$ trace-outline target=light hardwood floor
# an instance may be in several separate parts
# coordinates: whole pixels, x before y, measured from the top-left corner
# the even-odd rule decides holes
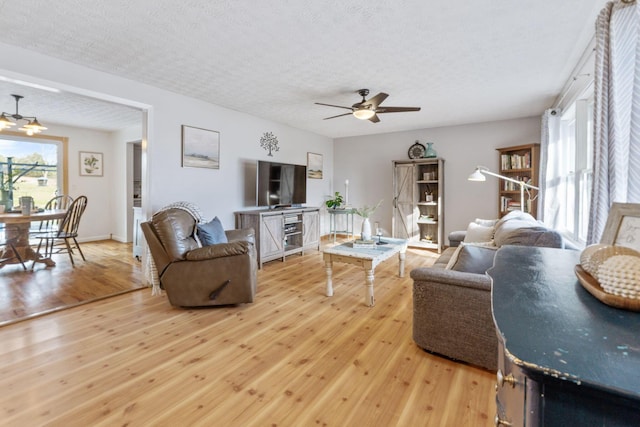
[[[0,326],[18,320],[116,294],[130,291],[144,286],[141,263],[133,258],[132,245],[111,240],[106,240],[80,244],[87,261],[83,261],[79,254],[73,255],[77,266],[73,267],[66,253],[54,254],[52,258],[58,264],[54,267],[48,267],[38,262],[32,271],[32,261],[26,263],[27,271],[23,271],[21,264],[8,264],[0,269]]]
[[[412,340],[412,283],[408,273],[412,268],[432,263],[435,255],[425,251],[408,250],[405,279],[397,278],[397,259],[388,260],[376,269],[375,287],[376,307],[364,306],[364,273],[355,266],[334,264],[334,297],[324,296],[325,275],[320,251],[268,263],[259,271],[257,299],[253,304],[207,309],[183,309],[171,307],[165,296],[152,296],[147,288],[0,328],[0,420],[0,424],[10,426],[58,425],[63,426],[147,426],[151,425],[244,426],[490,426],[495,413],[493,373],[423,352]]]

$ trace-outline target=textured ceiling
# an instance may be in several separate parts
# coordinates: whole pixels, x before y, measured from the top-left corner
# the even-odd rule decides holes
[[[16,110],[15,99],[9,95],[14,94],[25,96],[18,103],[18,113],[23,116],[36,116],[39,122],[46,126],[51,123],[107,131],[112,131],[140,124],[142,120],[142,114],[140,110],[125,106],[74,94],[61,92],[57,93],[43,90],[11,82],[0,80],[0,105],[1,111],[13,114]],[[27,122],[20,122],[21,126]]]
[[[7,0],[0,0],[1,42],[31,50],[330,137],[353,136],[538,115],[554,101],[592,37],[595,18],[607,0],[526,0],[507,2],[492,0],[445,2],[429,0],[296,0],[224,0],[154,0],[66,1],[22,0],[18,8]],[[15,91],[28,97],[21,101],[21,114],[36,114],[41,122],[77,123],[78,114],[86,115],[86,121],[101,129],[119,128],[133,111],[133,120],[139,120],[139,112],[74,95],[44,92],[0,81],[0,109],[13,112],[14,104],[9,94]],[[355,92],[361,88],[390,94],[383,106],[420,106],[421,112],[382,114],[377,124],[347,116],[326,121],[322,119],[345,111],[313,104],[317,102],[349,106],[361,99]]]

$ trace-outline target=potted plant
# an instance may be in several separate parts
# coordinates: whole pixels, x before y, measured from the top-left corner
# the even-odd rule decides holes
[[[13,202],[10,197],[12,193],[12,184],[8,177],[5,180],[5,174],[0,171],[0,204],[4,205],[6,211],[11,210],[13,206]]]
[[[361,240],[371,240],[371,230],[370,217],[381,204],[383,200],[381,200],[374,206],[368,206],[366,205],[361,208],[354,209],[354,212],[358,215],[363,218],[361,236]]]
[[[326,206],[331,209],[336,209],[338,208],[342,205],[343,201],[343,196],[339,193],[341,192],[335,192],[334,198],[330,199],[325,202]]]

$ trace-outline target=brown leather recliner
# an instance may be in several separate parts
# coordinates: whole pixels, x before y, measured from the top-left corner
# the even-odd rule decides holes
[[[225,305],[253,302],[257,284],[257,259],[255,245],[255,234],[254,229],[224,230],[229,242],[200,247],[195,239],[196,222],[192,215],[183,209],[171,208],[155,214],[150,221],[141,223],[141,228],[144,234],[157,270],[161,288],[165,290],[172,305],[186,307]]]

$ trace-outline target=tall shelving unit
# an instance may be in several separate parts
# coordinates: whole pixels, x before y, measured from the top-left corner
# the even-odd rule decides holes
[[[499,153],[499,161],[500,169],[499,174],[519,181],[523,180],[527,183],[537,187],[539,186],[540,144],[534,143],[496,149]],[[525,194],[525,207],[520,207],[520,187],[514,183],[498,179],[498,186],[499,193],[498,204],[498,210],[500,218],[513,210],[521,210],[529,213],[536,218],[537,215],[537,200],[538,190],[529,189]]]
[[[410,246],[436,250],[440,253],[444,247],[444,159],[440,158],[405,160],[393,161],[394,190],[392,231],[393,237],[407,239]]]

